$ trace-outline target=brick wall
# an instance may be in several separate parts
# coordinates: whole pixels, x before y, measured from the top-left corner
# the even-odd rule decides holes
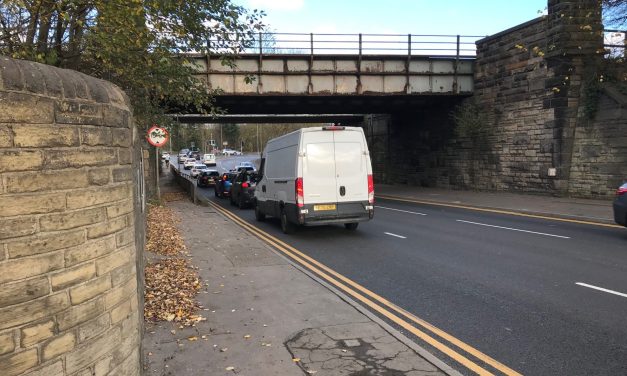
[[[22,375],[134,375],[140,372],[138,291],[137,287],[135,207],[133,178],[137,176],[133,163],[135,136],[127,98],[117,87],[82,74],[35,63],[0,57],[0,373],[4,376]]]

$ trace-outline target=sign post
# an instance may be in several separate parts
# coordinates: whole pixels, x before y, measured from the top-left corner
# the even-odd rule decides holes
[[[165,145],[168,141],[169,135],[166,129],[153,124],[151,128],[147,132],[147,141],[155,147],[155,170],[156,194],[158,199],[160,199],[159,174],[160,163],[158,149]]]

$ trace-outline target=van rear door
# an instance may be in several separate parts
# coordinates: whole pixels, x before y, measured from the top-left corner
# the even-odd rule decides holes
[[[336,190],[335,157],[335,153],[333,139],[333,132],[315,131],[315,132],[303,132],[303,141],[305,154],[302,165],[302,173],[304,188],[304,200],[305,204],[327,203],[333,203],[337,202]]]
[[[346,130],[328,132],[334,135],[335,157],[336,187],[336,198],[337,202],[368,201],[367,156],[364,149],[364,140],[361,132]]]

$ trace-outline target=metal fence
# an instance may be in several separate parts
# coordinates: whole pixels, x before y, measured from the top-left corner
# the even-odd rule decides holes
[[[391,34],[369,34],[365,33],[353,34],[309,33],[272,33],[260,32],[252,40],[245,42],[239,41],[229,47],[229,51],[223,51],[215,46],[225,46],[225,40],[207,40],[208,47],[217,53],[237,51],[241,53],[268,54],[317,55],[331,54],[336,55],[393,55],[416,56],[476,57],[476,47],[475,42],[486,36],[468,35],[451,35]],[[613,58],[620,57],[625,57],[625,37],[626,31],[606,29],[604,33],[604,47],[607,51],[605,56]]]
[[[259,33],[253,40],[243,45],[240,52],[245,53],[268,54],[288,54],[321,55],[327,54],[340,55],[418,55],[431,56],[435,55],[448,56],[463,56],[472,57],[476,55],[475,41],[485,36],[453,35],[384,34],[362,34],[300,33]],[[209,47],[216,45],[223,41],[208,40]]]

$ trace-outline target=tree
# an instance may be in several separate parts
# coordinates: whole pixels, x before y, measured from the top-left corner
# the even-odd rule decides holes
[[[0,4],[0,54],[22,59],[26,59],[80,71],[90,75],[111,81],[124,89],[131,99],[135,114],[145,124],[165,120],[160,115],[169,112],[171,108],[185,108],[198,112],[209,112],[214,110],[210,94],[203,83],[193,78],[193,69],[183,54],[193,52],[208,53],[208,40],[213,40],[210,48],[234,55],[251,45],[258,31],[264,29],[260,21],[263,13],[255,10],[251,12],[240,6],[233,5],[229,0],[4,0]],[[232,60],[225,58],[225,64],[232,64]]]

